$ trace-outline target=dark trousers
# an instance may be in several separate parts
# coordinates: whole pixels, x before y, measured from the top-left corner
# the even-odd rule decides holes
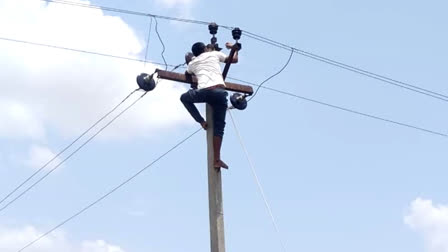
[[[180,99],[188,111],[197,123],[201,123],[205,121],[199,112],[194,103],[206,103],[212,106],[213,110],[214,135],[222,137],[224,133],[226,112],[227,108],[227,98],[228,92],[223,88],[217,88],[213,89],[191,89],[187,92],[182,95]]]

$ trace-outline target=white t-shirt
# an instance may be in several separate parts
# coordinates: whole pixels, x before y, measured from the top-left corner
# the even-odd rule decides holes
[[[227,57],[224,53],[216,51],[210,52],[205,52],[196,57],[189,63],[187,68],[187,72],[196,76],[198,80],[198,89],[202,89],[221,84],[225,85],[222,75],[221,71],[220,62],[224,62]]]

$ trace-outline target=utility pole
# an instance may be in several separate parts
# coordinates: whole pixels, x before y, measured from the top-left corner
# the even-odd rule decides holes
[[[216,169],[214,166],[214,160],[213,137],[214,133],[213,110],[211,106],[207,104],[206,107],[206,120],[208,124],[207,133],[207,153],[208,181],[209,203],[210,238],[211,246],[211,252],[225,252],[224,223],[223,207],[222,184],[221,169]],[[160,70],[157,70],[158,78],[170,80],[179,82],[188,83],[192,85],[197,85],[197,78],[193,75],[191,79],[188,75],[179,73]],[[226,82],[226,90],[236,92],[240,92],[249,95],[253,95],[253,88],[250,86]]]
[[[208,103],[206,106],[206,120],[208,124],[207,133],[207,154],[209,205],[210,237],[211,247],[211,252],[225,252],[224,223],[223,207],[222,184],[221,169],[214,168],[214,151],[213,144],[214,132],[213,109]],[[234,93],[230,100],[235,108],[244,109],[247,105],[245,97],[253,94],[253,88],[249,86],[227,82],[225,82],[226,90],[241,93]],[[174,72],[160,70],[156,70],[158,78],[185,83],[189,83],[192,87],[197,86],[197,77]],[[223,79],[225,80],[235,53],[242,48],[238,41],[241,36],[241,30],[236,28],[231,32],[237,43],[232,48],[223,72]],[[141,74],[137,79],[139,86],[147,91],[149,91],[155,88],[155,83],[153,79],[153,75]],[[219,49],[217,44],[215,35],[219,27],[213,23],[208,26],[213,37],[211,41],[213,46]]]
[[[216,169],[214,166],[214,151],[213,144],[214,132],[213,109],[208,103],[206,106],[206,121],[208,122],[207,135],[208,173],[209,206],[210,230],[211,252],[225,252],[225,242],[224,223],[223,202],[221,169]],[[228,62],[227,62],[223,72],[223,77],[225,80],[231,64],[236,51],[240,49],[239,45],[235,45],[232,49],[228,58]]]

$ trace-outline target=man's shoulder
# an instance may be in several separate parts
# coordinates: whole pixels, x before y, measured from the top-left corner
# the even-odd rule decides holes
[[[210,53],[213,53],[218,56],[225,56],[227,55],[220,51],[213,51]]]
[[[212,52],[214,56],[218,58],[219,61],[224,62],[227,57],[227,55],[219,51],[212,51],[211,54]]]
[[[192,63],[200,63],[200,62],[209,60],[212,56],[213,59],[213,57],[219,60],[227,56],[221,52],[216,51],[212,51],[210,52],[204,52],[200,55],[194,58],[191,62]]]

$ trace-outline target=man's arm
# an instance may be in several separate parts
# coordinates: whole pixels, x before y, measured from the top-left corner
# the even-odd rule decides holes
[[[197,85],[193,84],[192,82],[192,78],[193,72],[189,64],[194,57],[195,56],[191,53],[187,53],[185,56],[185,61],[187,64],[187,70],[185,72],[186,79],[191,83],[190,86],[193,89],[197,89]]]
[[[185,56],[185,61],[187,65],[187,71],[190,75],[192,72],[190,68],[189,63],[191,62],[194,57],[194,55],[190,52],[188,53],[186,53]]]
[[[238,61],[238,50],[236,50],[231,63],[237,63]],[[226,47],[227,49],[231,49],[233,48],[233,44],[229,42],[226,43]],[[229,57],[227,57],[224,62],[227,63],[228,63],[229,59]]]

